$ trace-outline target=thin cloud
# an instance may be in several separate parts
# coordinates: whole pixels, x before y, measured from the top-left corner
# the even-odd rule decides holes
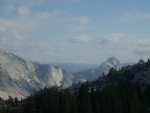
[[[6,31],[6,26],[1,24],[0,25],[0,33],[2,33]]]
[[[35,4],[39,5],[43,4],[46,0],[27,0],[28,4]],[[52,0],[50,0],[50,1],[51,1]]]
[[[124,17],[134,19],[147,20],[148,19],[149,21],[150,17],[150,13],[138,13],[134,12],[136,13],[126,12],[121,15]]]
[[[76,36],[70,39],[71,42],[78,43],[84,43],[90,41],[92,39],[90,37],[84,34],[85,35],[82,35]]]
[[[111,34],[105,38],[101,40],[101,44],[116,44],[120,42],[121,40],[121,35],[119,34]]]
[[[150,40],[140,40],[137,42],[137,46],[142,47],[146,48],[144,47],[150,47]]]
[[[38,29],[41,29],[43,27],[51,27],[52,24],[57,24],[59,19],[60,15],[58,17],[56,13],[52,12],[47,13],[39,12],[35,14],[34,14],[28,18],[20,18],[8,20],[4,19],[0,19],[0,32],[1,40],[0,38],[1,44],[1,46],[5,47],[3,48],[8,48],[13,49],[10,47],[13,47],[16,51],[16,48],[22,48],[26,49],[27,48],[26,46],[22,46],[25,44],[23,43],[29,44],[30,40],[27,39],[29,38],[33,38],[29,35],[33,32]],[[29,12],[24,6],[23,9],[19,9],[22,11],[18,12],[22,15],[20,16],[25,16],[30,13]]]
[[[150,40],[138,40],[134,49],[133,54],[137,55],[144,56],[150,55]]]
[[[128,12],[126,12],[121,15],[125,17],[132,16],[132,13]]]
[[[133,53],[133,54],[137,55],[144,56],[150,55],[150,49],[136,49],[138,50],[134,50]]]
[[[48,12],[39,12],[37,13],[32,15],[31,17],[27,18],[20,18],[9,20],[0,19],[0,31],[1,33],[5,33],[7,32],[9,34],[26,32],[30,32],[30,31],[41,27],[42,26],[48,26],[52,24],[57,23],[56,21],[58,21],[59,17],[56,13],[52,12],[46,13]],[[23,16],[24,16],[30,13],[26,8],[23,8],[19,13]]]
[[[24,17],[25,17],[31,14],[31,12],[29,8],[25,6],[22,6],[18,8],[18,12],[19,16]]]
[[[86,29],[86,28],[88,25],[90,21],[90,18],[86,16],[82,16],[78,18],[74,21],[74,24],[72,24],[70,30],[76,32],[81,31],[85,29]]]
[[[17,18],[6,20],[8,19],[0,19],[0,32],[1,38],[0,40],[2,44],[0,45],[9,50],[13,50],[12,49],[17,51],[17,50],[21,52],[23,50],[30,50],[27,48],[31,48],[30,51],[35,51],[46,50],[50,49],[46,46],[41,45],[43,44],[37,44],[41,46],[37,46],[31,43],[33,43],[32,41],[30,44],[30,42],[34,37],[31,36],[33,31],[39,30],[43,28],[47,28],[51,29],[54,26],[60,25],[67,29],[68,25],[72,24],[72,25],[77,22],[81,25],[83,25],[80,27],[86,26],[84,25],[88,24],[89,20],[86,16],[78,17],[73,16],[69,16],[73,14],[67,14],[63,15],[62,13],[64,12],[53,11],[49,12],[32,12],[32,11],[29,7],[23,6],[22,6],[18,8],[18,17],[15,17]],[[91,39],[89,36],[85,35],[79,35],[81,36],[77,36],[71,39],[73,41],[71,42],[82,43],[87,42],[91,40]],[[58,49],[54,49],[58,47],[56,46],[55,48],[51,47],[52,49],[57,50],[61,49],[65,50],[65,47],[60,45]],[[19,18],[21,17],[25,17],[27,16],[29,18]],[[45,41],[41,42],[42,43]],[[27,43],[27,47],[26,45]]]
[[[15,5],[9,4],[11,5],[6,6],[5,10],[6,12],[6,13],[10,14],[14,12],[16,9]]]
[[[8,4],[12,4],[15,5],[15,4],[18,4],[19,6],[26,5],[26,6],[35,6],[35,5],[42,5],[44,2],[48,0],[2,0],[2,4],[4,2]],[[51,0],[50,1],[51,1]],[[48,1],[49,2],[49,1]]]
[[[80,24],[85,25],[87,25],[89,23],[90,19],[86,16],[81,16],[79,19]]]

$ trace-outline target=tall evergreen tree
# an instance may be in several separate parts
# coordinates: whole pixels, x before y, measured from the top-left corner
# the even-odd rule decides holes
[[[78,99],[78,101],[79,113],[93,113],[91,102],[89,91],[89,89],[86,83],[85,83],[83,84],[82,84],[79,90]]]

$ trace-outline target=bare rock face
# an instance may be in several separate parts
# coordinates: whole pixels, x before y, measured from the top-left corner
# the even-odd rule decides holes
[[[63,87],[65,88],[70,86],[71,84],[72,86],[72,82],[67,82],[69,77],[72,79],[72,75],[67,73],[68,72],[63,73],[65,72],[60,68],[57,68],[49,64],[46,64],[34,63],[30,61],[25,60],[13,54],[9,53],[4,50],[0,50],[0,97],[4,98],[2,99],[6,99],[9,97],[7,96],[17,97],[20,99],[30,95],[32,93],[45,87],[46,85],[47,87],[54,86],[59,86],[64,85]],[[67,77],[64,76],[66,75]]]

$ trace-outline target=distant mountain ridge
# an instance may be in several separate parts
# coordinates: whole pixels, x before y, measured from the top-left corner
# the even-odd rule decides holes
[[[149,60],[146,62],[145,62],[142,60],[140,60],[139,63],[137,63],[133,65],[128,65],[130,66],[123,67],[119,70],[118,71],[114,69],[111,69],[109,73],[105,76],[102,76],[95,80],[89,83],[90,85],[90,87],[97,87],[101,88],[113,86],[117,87],[123,90],[128,89],[136,89],[142,92],[144,92],[144,90],[148,87],[150,87],[150,60]]]
[[[101,64],[100,66],[96,68],[90,69],[83,71],[72,74],[74,75],[74,83],[76,83],[81,80],[86,80],[91,81],[96,79],[100,76],[108,74],[109,70],[112,68],[119,69],[124,66],[129,65],[133,65],[130,63],[126,64],[122,64],[116,57],[112,57],[108,58],[105,62],[101,63]]]
[[[118,59],[114,57],[111,57],[107,59],[107,61],[102,63],[99,67],[95,68],[91,68],[87,70],[75,73],[70,73],[60,67],[56,67],[50,64],[47,64],[25,60],[20,57],[17,56],[2,49],[0,49],[0,95],[3,99],[7,99],[9,96],[21,98],[28,96],[36,91],[45,88],[43,87],[60,86],[63,88],[66,88],[72,86],[70,85],[75,84],[79,82],[91,81],[96,79],[103,74],[107,74],[112,67],[118,69],[122,67],[122,65]]]
[[[98,67],[98,64],[87,64],[73,63],[50,63],[53,65],[57,67],[61,67],[64,71],[65,70],[70,73],[74,73],[86,70],[87,69],[95,68]]]

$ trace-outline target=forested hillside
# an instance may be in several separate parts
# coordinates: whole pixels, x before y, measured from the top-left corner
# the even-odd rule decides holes
[[[150,72],[149,74],[150,66],[150,61],[145,62],[142,60],[140,60],[139,63],[133,66],[126,67],[119,70],[111,69],[109,73],[108,74],[98,78],[96,81],[83,83],[80,87],[73,88],[69,88],[64,90],[60,87],[56,87],[46,88],[30,96],[23,100],[19,101],[16,100],[18,99],[9,99],[2,105],[1,106],[1,113],[149,113],[150,111],[150,89],[149,80]]]

